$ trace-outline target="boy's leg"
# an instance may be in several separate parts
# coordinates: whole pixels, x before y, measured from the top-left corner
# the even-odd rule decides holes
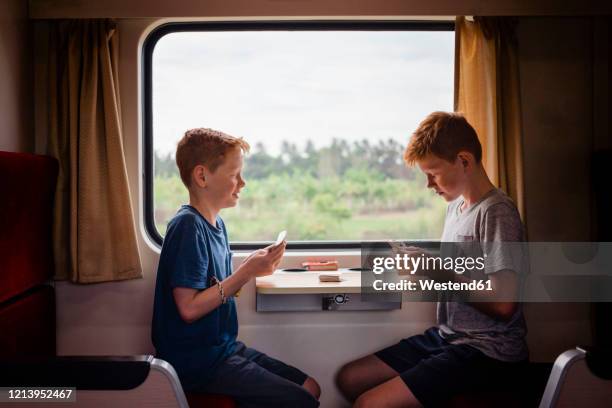
[[[355,407],[374,407],[383,406],[391,408],[400,407],[440,406],[455,395],[466,392],[489,389],[502,381],[503,373],[511,367],[521,363],[509,363],[498,361],[488,357],[478,350],[466,345],[454,345],[448,344],[442,352],[423,359],[415,366],[402,373],[398,376],[375,387],[360,395],[356,402]]]
[[[319,400],[321,394],[321,390],[320,386],[317,381],[313,378],[312,377],[308,377],[302,385],[302,387],[306,389],[311,395],[318,400]]]
[[[422,405],[405,383],[401,377],[397,376],[373,388],[360,395],[355,402],[353,408],[373,408],[377,407],[396,408],[420,408]]]
[[[248,350],[244,345],[239,344],[237,352],[225,360],[215,371],[213,380],[200,391],[227,395],[236,399],[240,407],[303,407],[307,408],[320,406],[318,400],[306,389],[302,385],[309,377],[303,373],[298,374],[299,370],[289,366],[289,369],[285,369],[285,373],[290,373],[291,379],[285,378],[263,367],[253,360],[257,359],[260,361],[264,360],[260,355]],[[244,354],[248,354],[251,359],[247,358]],[[275,362],[275,368],[280,367]]]
[[[336,384],[341,392],[347,400],[354,401],[360,395],[366,391],[400,374],[381,360],[375,355],[369,355],[346,364],[339,371],[336,376]]]
[[[313,395],[317,400],[320,396],[321,391],[319,384],[314,379],[298,369],[281,361],[271,357],[255,349],[244,346],[240,348],[237,353],[244,357],[248,360],[254,362],[267,370],[288,380],[300,385]]]
[[[414,367],[423,359],[440,352],[446,344],[437,333],[436,327],[427,330],[424,334],[410,337],[399,342],[376,353],[346,364],[341,368],[336,377],[336,384],[344,396],[350,401],[356,400],[362,393],[397,376],[402,372]]]

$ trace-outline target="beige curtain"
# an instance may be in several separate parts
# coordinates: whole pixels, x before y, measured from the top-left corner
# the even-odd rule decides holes
[[[455,111],[462,112],[477,131],[483,148],[483,161],[485,168],[493,183],[504,190],[514,200],[525,223],[526,218],[524,188],[520,89],[517,53],[517,44],[514,32],[514,20],[501,17],[477,17],[469,20],[464,17],[457,17],[456,24],[455,76]]]
[[[60,161],[60,169],[55,209],[54,246],[57,279],[68,279],[73,282],[86,283],[121,280],[142,277],[123,149],[117,62],[118,50],[118,34],[114,22],[107,20],[73,20],[51,22],[48,69],[49,87],[48,91],[49,137],[48,146],[51,154]]]

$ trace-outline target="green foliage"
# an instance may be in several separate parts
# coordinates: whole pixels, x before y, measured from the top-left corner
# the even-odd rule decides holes
[[[161,176],[170,177],[178,173],[174,158],[169,152],[165,155],[159,156],[157,152],[155,152],[154,157],[154,172],[156,176]]]
[[[419,172],[405,167],[401,160],[402,148],[397,142],[388,141],[373,145],[364,140],[350,145],[344,140],[333,140],[330,146],[316,150],[310,141],[303,152],[288,142],[283,143],[280,157],[270,156],[260,144],[246,159],[244,174],[248,185],[242,190],[239,206],[222,211],[232,241],[271,241],[279,230],[288,229],[290,240],[353,240],[440,238],[447,204],[426,189],[424,176]],[[181,204],[186,203],[188,198],[187,192],[180,179],[171,156],[161,157],[156,156],[154,189],[155,221],[162,236],[167,224]],[[170,171],[170,161],[174,169]]]
[[[330,193],[324,193],[316,196],[313,200],[313,205],[316,211],[323,213],[329,214],[335,221],[339,222],[339,221],[351,218],[351,210],[343,203],[338,201],[336,197]]]
[[[279,230],[288,229],[291,240],[349,240],[438,238],[442,230],[445,212],[445,202],[424,189],[424,181],[382,180],[377,175],[366,181],[361,174],[359,181],[349,178],[316,180],[310,175],[272,175],[266,179],[249,181],[241,194],[241,198],[238,206],[222,212],[230,233],[230,239],[234,241],[270,241]],[[165,233],[166,224],[180,206],[188,200],[187,191],[176,174],[172,177],[155,177],[155,220],[161,234]]]
[[[287,174],[309,174],[317,178],[338,177],[343,177],[357,169],[380,175],[384,178],[414,180],[418,171],[405,166],[402,159],[403,147],[396,141],[391,139],[380,141],[375,145],[366,140],[358,141],[350,144],[345,140],[334,138],[329,146],[317,149],[312,141],[307,140],[303,151],[294,143],[282,141],[280,155],[276,156],[269,154],[261,143],[255,145],[252,152],[245,158],[245,174],[251,179],[264,179],[272,175]],[[177,172],[174,157],[170,154],[159,156],[156,152],[154,166],[156,176],[169,176]]]

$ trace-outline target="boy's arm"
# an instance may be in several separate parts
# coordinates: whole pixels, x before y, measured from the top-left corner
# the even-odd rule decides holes
[[[480,226],[480,235],[485,240],[480,244],[487,248],[488,256],[485,261],[486,276],[491,281],[491,290],[482,290],[470,291],[467,303],[482,312],[492,317],[503,320],[510,320],[516,310],[519,291],[519,273],[522,273],[519,260],[525,255],[523,246],[518,244],[524,240],[523,229],[518,212],[515,207],[502,203],[490,207],[485,213]],[[446,271],[440,274],[445,279],[457,282],[471,282],[470,278],[462,274],[458,274],[453,271]]]
[[[513,316],[517,305],[516,301],[519,287],[517,274],[513,270],[505,269],[486,275],[491,282],[491,290],[473,291],[469,292],[470,301],[464,302],[492,317],[503,320],[508,320]],[[451,270],[441,269],[424,271],[426,270],[414,271],[418,275],[425,275],[434,280],[442,283],[447,282],[468,283],[473,281],[465,275],[458,274]],[[416,258],[422,255],[430,256],[427,252],[417,247],[409,247],[400,251],[403,253]]]
[[[523,226],[517,208],[513,205],[504,203],[491,206],[486,212],[480,226],[480,236],[484,238],[484,246],[489,255],[485,262],[485,267],[488,271],[487,276],[491,282],[492,291],[477,291],[470,297],[476,301],[469,302],[470,305],[485,313],[503,320],[510,320],[516,311],[519,297],[521,276],[526,274],[524,260],[527,254],[523,243],[525,239]]]
[[[490,280],[490,290],[486,287],[482,290],[472,290],[468,293],[464,293],[467,299],[465,302],[480,311],[494,318],[501,320],[510,320],[516,311],[518,295],[519,295],[519,277],[517,272],[510,262],[499,262],[494,268],[492,272],[486,274],[486,279]],[[441,283],[449,282],[466,283],[470,283],[473,279],[465,275],[457,273],[454,270],[438,269],[414,271],[420,275],[425,275],[434,280]],[[427,252],[417,247],[407,247],[400,252],[415,258],[422,256],[431,256]],[[503,254],[504,245],[512,245],[509,243],[495,243],[495,248],[502,250],[495,253],[502,256],[494,256],[487,258],[509,258]]]
[[[492,317],[505,321],[510,320],[516,311],[518,291],[519,286],[516,272],[506,269],[487,275],[491,283],[491,290],[471,291],[469,294],[471,301],[465,302],[478,310]],[[468,277],[457,274],[451,271],[444,271],[448,273],[441,272],[446,277],[438,280],[460,282],[468,282],[472,281]]]
[[[221,305],[222,301],[218,287],[215,285],[204,290],[200,290],[184,287],[177,287],[173,288],[173,296],[181,318],[187,323],[192,323],[209,313]],[[238,270],[221,282],[226,297],[233,296],[250,278],[247,270]]]
[[[476,290],[468,292],[470,301],[464,302],[492,317],[502,320],[507,320],[511,319],[516,309],[519,284],[516,272],[507,269],[488,274],[487,278],[491,281],[491,290]],[[447,282],[468,283],[473,280],[466,276],[458,274],[451,270],[437,270],[420,271],[416,274],[425,275],[438,282]],[[409,252],[405,252],[417,257],[421,254],[427,254],[426,252],[413,246],[414,249]]]
[[[228,297],[232,296],[245,284],[252,278],[258,276],[263,276],[271,274],[277,266],[281,259],[286,245],[286,241],[283,244],[266,248],[262,250],[257,251],[249,257],[228,277],[221,282],[225,296]],[[218,286],[215,285],[204,290],[182,287],[177,287],[173,288],[173,295],[177,308],[182,319],[187,323],[192,323],[206,315],[221,305],[222,301]]]

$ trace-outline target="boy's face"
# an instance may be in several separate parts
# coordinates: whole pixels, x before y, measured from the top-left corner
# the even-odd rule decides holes
[[[243,157],[242,150],[238,148],[232,148],[226,154],[223,162],[214,172],[210,172],[205,166],[203,170],[205,181],[205,190],[208,197],[215,205],[219,209],[223,208],[234,207],[238,201],[240,191],[246,184],[242,177],[241,173],[243,165]]]
[[[466,179],[466,172],[459,155],[454,162],[450,162],[433,154],[429,154],[422,159],[417,161],[417,165],[427,178],[427,187],[432,189],[440,196],[448,202],[452,201],[459,197],[464,191]]]

